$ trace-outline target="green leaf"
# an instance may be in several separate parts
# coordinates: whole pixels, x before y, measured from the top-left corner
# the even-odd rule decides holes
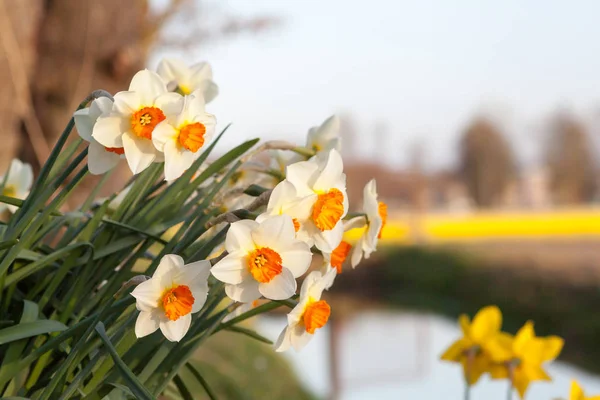
[[[180,376],[179,375],[175,375],[173,379],[173,381],[177,387],[178,390],[184,400],[194,400],[194,398],[191,392],[186,386],[184,382]]]
[[[126,236],[121,239],[112,242],[108,245],[96,251],[94,255],[93,260],[98,260],[102,258],[106,257],[112,254],[123,250],[131,247],[141,242],[142,239],[136,235],[134,236]]]
[[[112,344],[106,333],[103,322],[98,322],[96,326],[96,331],[105,345],[109,353],[113,359],[123,379],[134,395],[137,399],[148,400],[154,399],[154,396],[148,391],[127,366],[119,356],[116,350]]]
[[[4,287],[5,288],[50,265],[62,257],[67,255],[72,251],[80,247],[90,247],[93,251],[93,245],[90,243],[83,242],[85,243],[77,243],[66,247],[41,258],[34,262],[16,270],[16,271],[8,275],[5,280]]]
[[[12,240],[11,240],[0,242],[0,250],[6,249],[11,247],[17,243],[18,243],[18,239],[14,239]]]
[[[187,367],[197,380],[203,387],[207,394],[211,400],[215,400],[217,399],[213,391],[209,387],[207,382],[193,365],[189,363],[186,363],[185,366]]]
[[[51,320],[39,320],[33,322],[23,323],[0,330],[0,345],[21,339],[40,335],[55,332],[66,330],[67,326],[57,321]]]
[[[244,328],[237,326],[231,326],[226,329],[227,330],[233,332],[240,333],[257,340],[264,343],[271,345],[273,345],[273,342],[252,330]]]

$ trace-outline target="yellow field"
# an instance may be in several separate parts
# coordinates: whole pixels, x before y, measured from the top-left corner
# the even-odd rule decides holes
[[[600,209],[556,210],[545,212],[483,212],[460,214],[445,214],[435,213],[427,214],[417,217],[406,215],[400,215],[390,218],[383,233],[384,244],[408,244],[416,241],[435,242],[473,241],[480,240],[516,238],[561,238],[600,237]],[[361,234],[361,230],[354,230],[346,233],[349,240],[356,240]]]

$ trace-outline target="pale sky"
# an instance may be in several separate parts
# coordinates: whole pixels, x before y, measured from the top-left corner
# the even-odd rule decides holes
[[[192,62],[206,60],[212,64],[220,95],[208,108],[216,115],[220,126],[234,122],[220,148],[226,149],[250,137],[282,138],[302,142],[309,127],[319,124],[332,113],[346,113],[351,115],[359,133],[360,157],[381,160],[398,167],[408,164],[410,148],[419,142],[427,148],[425,163],[430,168],[448,167],[455,161],[457,141],[462,128],[476,113],[485,112],[502,119],[522,162],[531,163],[535,158],[535,142],[540,140],[540,128],[551,111],[568,108],[589,121],[598,121],[600,98],[600,41],[600,2],[591,0],[567,1],[515,0],[494,1],[470,0],[361,1],[345,0],[223,0],[217,3],[221,9],[240,15],[272,15],[282,18],[282,24],[257,36],[245,35],[232,40],[220,41],[190,54],[174,53]],[[387,135],[382,139],[373,135],[375,122],[385,124]],[[150,67],[155,67],[162,52],[151,60]]]

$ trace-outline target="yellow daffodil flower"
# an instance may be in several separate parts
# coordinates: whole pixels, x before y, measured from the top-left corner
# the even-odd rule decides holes
[[[454,342],[445,352],[441,357],[442,360],[461,363],[463,367],[465,378],[469,385],[474,385],[484,373],[489,371],[491,364],[491,360],[488,348],[488,343],[498,335],[502,322],[502,315],[498,307],[494,306],[489,306],[480,310],[476,315],[471,323],[468,316],[463,314],[459,318],[459,322],[463,333],[463,337]]]
[[[503,333],[497,336],[488,346],[494,364],[490,371],[493,379],[510,379],[522,399],[530,383],[534,381],[551,381],[551,377],[549,377],[543,368],[543,364],[553,360],[557,357],[562,349],[564,342],[562,338],[556,336],[536,337],[532,321],[528,321],[517,333],[514,337],[509,334]]]
[[[583,390],[579,385],[577,381],[572,381],[570,393],[569,400],[600,400],[600,395],[588,397],[586,397],[584,392]]]

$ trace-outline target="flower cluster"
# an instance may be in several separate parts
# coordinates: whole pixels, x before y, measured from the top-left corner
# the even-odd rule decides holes
[[[500,331],[502,323],[502,315],[497,306],[489,306],[480,310],[471,322],[468,316],[460,315],[459,322],[463,336],[452,344],[441,357],[442,360],[461,363],[468,387],[475,384],[483,374],[489,373],[493,379],[508,379],[512,387],[516,389],[521,398],[525,398],[525,394],[531,382],[551,380],[543,368],[544,364],[553,360],[558,356],[562,349],[564,341],[558,336],[536,337],[532,321],[528,321],[514,336]]]
[[[94,100],[90,107],[79,110],[74,115],[76,126],[81,138],[89,142],[88,159],[88,167],[91,174],[102,174],[115,167],[121,159],[125,158],[133,174],[141,173],[154,162],[164,162],[164,176],[167,181],[171,181],[181,176],[201,154],[200,150],[210,141],[214,133],[216,122],[215,117],[205,111],[205,103],[215,97],[218,90],[212,79],[211,67],[204,63],[190,67],[179,61],[173,60],[163,60],[158,67],[158,73],[147,70],[140,71],[133,78],[129,86],[129,90],[116,93],[113,100],[104,97]]]
[[[347,258],[353,267],[376,250],[387,216],[387,206],[379,201],[374,179],[364,187],[363,211],[350,215],[341,148],[340,121],[333,115],[320,125],[309,130],[305,145],[267,146],[255,153],[256,159],[244,160],[240,169],[226,178],[224,189],[214,207],[224,214],[229,225],[221,255],[212,261],[202,261],[186,265],[179,255],[164,255],[152,277],[139,284],[132,293],[140,312],[135,329],[136,336],[143,337],[159,329],[168,340],[179,342],[189,330],[193,314],[203,307],[209,288],[207,281],[209,274],[224,284],[224,292],[235,304],[234,316],[255,306],[258,300],[297,300],[288,316],[288,323],[276,344],[276,350],[301,349],[319,328],[323,327],[329,319],[331,307],[320,295],[331,287]],[[73,115],[80,137],[88,142],[88,169],[93,174],[103,174],[125,158],[133,174],[139,174],[153,163],[164,163],[164,180],[174,181],[193,165],[214,134],[216,118],[205,111],[205,104],[218,94],[210,66],[204,63],[189,67],[181,61],[163,60],[155,72],[143,69],[134,76],[128,90],[116,93],[113,100],[103,96]],[[262,187],[264,201],[251,211],[261,211],[241,220],[231,211],[259,200],[243,193],[251,185]],[[363,235],[354,246],[344,239],[344,233],[353,229],[364,229]],[[118,207],[128,193],[129,187],[109,203],[109,208]],[[322,267],[310,272],[314,253],[322,257]],[[266,154],[270,156],[266,164],[259,159]],[[196,174],[202,174],[207,167],[202,164]],[[300,290],[296,280],[305,276]],[[216,233],[211,227],[205,236]]]

